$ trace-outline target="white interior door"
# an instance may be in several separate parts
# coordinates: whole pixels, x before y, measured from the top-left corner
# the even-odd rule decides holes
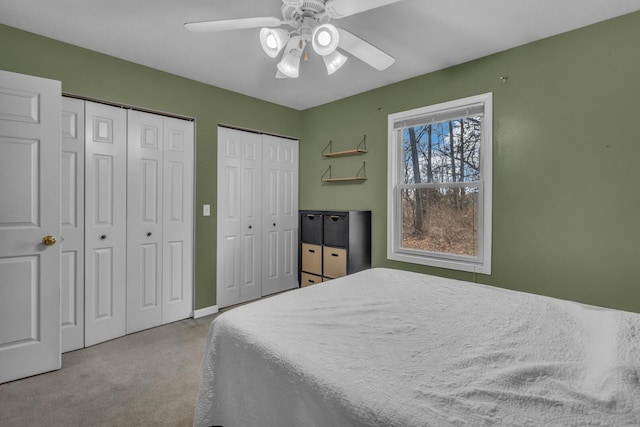
[[[86,137],[85,156],[85,345],[88,346],[125,335],[126,331],[126,159],[127,152],[126,123],[126,109],[118,108],[87,101],[85,105],[85,133]]]
[[[62,123],[61,184],[61,223],[62,227],[61,250],[61,305],[62,351],[65,352],[79,349],[84,347],[84,164],[85,160],[84,151],[84,101],[70,98],[62,97]]]
[[[127,231],[127,334],[160,325],[162,318],[162,216],[163,122],[162,116],[136,111],[128,111],[128,134]]]
[[[164,116],[163,120],[164,132],[163,184],[163,236],[162,245],[163,259],[162,324],[190,317],[193,312],[193,291],[194,279],[193,274],[194,257],[193,250],[194,210],[194,173],[195,135],[193,122]]]
[[[60,146],[61,84],[56,81],[0,71],[0,377],[1,383],[61,368],[60,313],[60,245],[48,238],[44,244],[44,236],[60,239]]]
[[[217,202],[218,212],[217,233],[218,237],[217,252],[217,305],[222,308],[261,297],[261,194],[261,174],[262,139],[261,135],[227,128],[219,127],[218,132],[218,198]]]
[[[298,141],[267,135],[263,135],[263,206],[262,210],[263,232],[262,256],[263,260],[262,279],[262,295],[267,295],[297,287],[298,229]]]

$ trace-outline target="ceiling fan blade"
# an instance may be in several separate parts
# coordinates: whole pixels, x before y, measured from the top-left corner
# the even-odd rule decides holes
[[[384,70],[390,66],[395,62],[395,59],[381,50],[372,45],[349,32],[343,29],[339,29],[340,37],[339,47],[376,69],[380,71]]]
[[[403,0],[329,0],[325,5],[325,9],[331,18],[339,19],[348,16],[383,6],[401,1]]]
[[[254,18],[246,18],[236,19],[220,20],[196,22],[185,23],[184,26],[188,31],[200,33],[243,29],[265,27],[275,27],[284,23],[281,19],[274,17],[256,17]]]

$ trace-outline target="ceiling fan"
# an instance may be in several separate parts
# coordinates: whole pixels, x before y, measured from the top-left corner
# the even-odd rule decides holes
[[[257,28],[261,27],[259,38],[262,48],[269,57],[274,58],[283,50],[281,59],[277,66],[276,78],[298,78],[301,59],[307,60],[306,46],[310,43],[314,51],[323,58],[328,74],[332,74],[344,65],[348,58],[337,49],[341,49],[380,71],[384,70],[394,63],[395,59],[381,50],[349,32],[330,23],[331,19],[338,19],[397,2],[402,0],[284,0],[281,9],[283,18],[271,17],[260,17],[193,22],[184,24],[185,28],[192,32],[210,32]],[[287,26],[293,29],[279,28],[276,27]]]

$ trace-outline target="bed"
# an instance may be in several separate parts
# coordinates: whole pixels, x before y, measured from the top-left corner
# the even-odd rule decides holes
[[[216,317],[211,325],[194,419],[195,426],[437,426],[640,426],[640,314],[599,308],[552,298],[410,272],[378,268],[278,295],[230,310]]]

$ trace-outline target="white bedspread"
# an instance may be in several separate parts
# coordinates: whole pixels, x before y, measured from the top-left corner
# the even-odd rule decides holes
[[[194,422],[196,426],[222,425],[226,427],[362,426],[640,426],[640,314],[597,308],[550,298],[420,274],[387,269],[372,269],[333,281],[296,290],[231,310],[218,316],[212,324]]]

